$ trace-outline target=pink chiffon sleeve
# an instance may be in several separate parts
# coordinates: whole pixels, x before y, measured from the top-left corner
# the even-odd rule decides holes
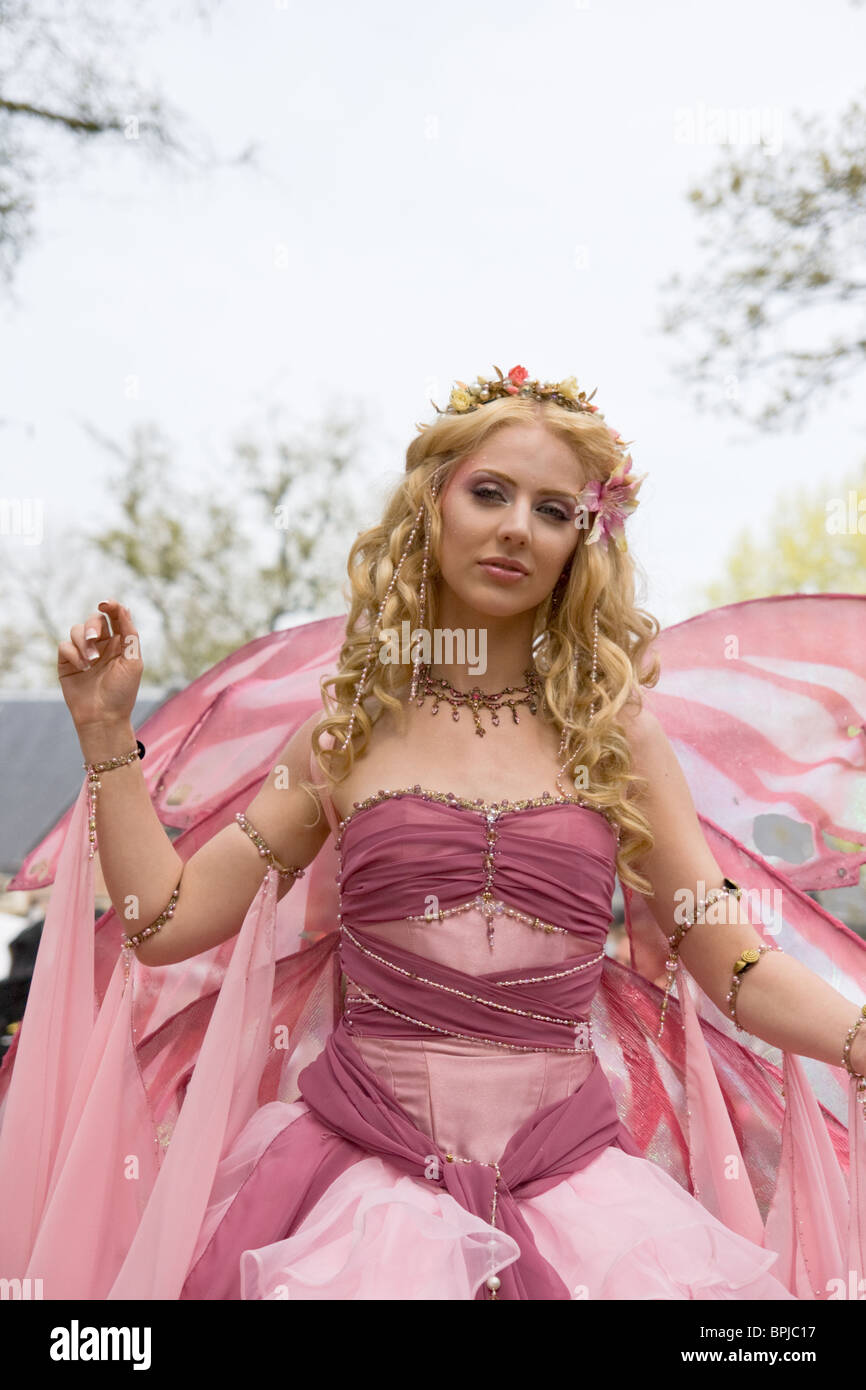
[[[87,856],[87,807],[84,787],[71,819],[45,924],[25,1020],[17,1036],[14,1069],[5,1099],[0,1147],[2,1266],[11,1276],[40,1278],[46,1298],[177,1299],[193,1254],[219,1160],[262,1101],[292,1088],[290,1069],[303,1065],[333,1025],[333,942],[286,960],[279,990],[275,992],[276,874],[269,870],[247,913],[217,991],[195,1018],[196,1005],[183,1009],[180,1028],[172,1018],[138,1041],[137,1022],[152,1013],[146,989],[141,1012],[137,1007],[141,976],[159,974],[119,955],[101,1005],[94,1019],[92,866]],[[277,1052],[273,1035],[285,1029],[292,1044]],[[304,1009],[317,996],[318,1011]]]

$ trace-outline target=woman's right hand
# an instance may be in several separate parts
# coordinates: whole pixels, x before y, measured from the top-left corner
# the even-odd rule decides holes
[[[70,638],[59,643],[57,669],[63,695],[77,729],[130,721],[143,671],[138,634],[133,625],[129,611],[114,600],[101,602],[84,622],[70,628]],[[86,636],[92,632],[97,633],[95,637]]]

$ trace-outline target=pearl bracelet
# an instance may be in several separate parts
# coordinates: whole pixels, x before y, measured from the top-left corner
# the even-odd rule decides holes
[[[99,763],[82,764],[88,776],[88,792],[89,810],[88,827],[89,849],[88,857],[92,859],[98,847],[96,840],[96,816],[97,794],[101,786],[99,774],[128,764],[137,759],[143,759],[145,755],[145,745],[138,739],[135,748],[126,754],[117,756]]]

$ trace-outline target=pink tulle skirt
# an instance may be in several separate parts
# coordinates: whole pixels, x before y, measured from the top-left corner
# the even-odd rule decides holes
[[[519,1258],[519,1247],[511,1237],[466,1209],[438,1184],[408,1175],[387,1160],[367,1155],[341,1173],[289,1237],[243,1251],[240,1257],[241,1299],[404,1300],[472,1300],[485,1280]],[[792,1300],[793,1296],[772,1272],[778,1256],[724,1226],[659,1166],[610,1145],[586,1167],[537,1196],[518,1201],[541,1254],[551,1263],[576,1299]],[[220,1165],[196,1251],[200,1255],[241,1186],[254,1175],[257,1160],[278,1134],[308,1110],[301,1100],[291,1103],[273,1102],[258,1109]]]
[[[481,1284],[520,1257],[517,1241],[462,1205],[438,1183],[409,1174],[389,1160],[370,1153],[340,1173],[289,1236],[240,1254],[241,1299],[316,1299],[449,1300],[474,1298]],[[610,1145],[585,1167],[538,1195],[517,1200],[539,1250],[576,1299],[790,1299],[794,1297],[772,1271],[779,1256],[725,1226],[659,1165]],[[439,1151],[482,1163],[500,1157],[513,1132],[534,1112],[563,1099],[585,1081],[595,1061],[591,1053],[506,1053],[486,1043],[440,1037],[386,1039],[357,1033],[351,1038],[371,1072]],[[221,1162],[198,1241],[197,1259],[242,1184],[274,1180],[256,1172],[258,1158],[276,1136],[309,1109],[302,1099],[266,1104],[257,1110]],[[426,948],[477,968],[488,949],[480,915],[474,935],[466,929],[477,916],[472,911],[444,923]],[[497,947],[500,969],[520,965],[527,948],[522,934],[504,935]],[[379,925],[382,936],[407,932],[404,922]],[[548,955],[572,948],[545,938]]]

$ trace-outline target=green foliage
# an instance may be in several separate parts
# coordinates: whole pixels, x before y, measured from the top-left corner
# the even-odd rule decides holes
[[[780,497],[768,522],[746,529],[728,560],[723,579],[705,586],[706,603],[711,607],[771,594],[832,592],[841,593],[866,593],[866,467],[834,488],[824,485],[814,490],[801,489],[795,494]]]

